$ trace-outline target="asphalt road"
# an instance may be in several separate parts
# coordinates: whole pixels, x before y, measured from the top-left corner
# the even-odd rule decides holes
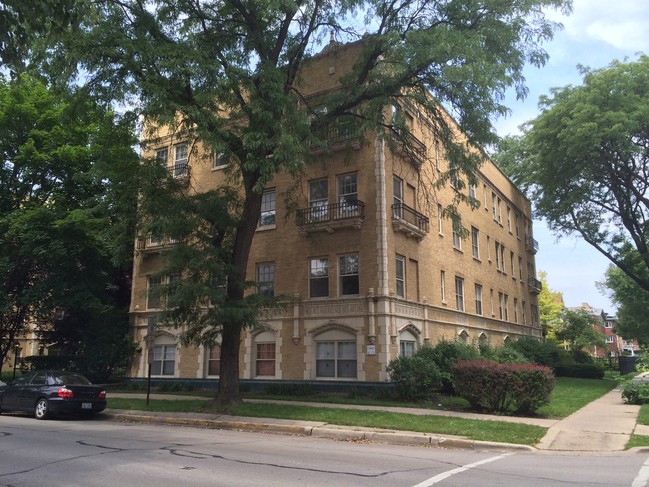
[[[293,437],[268,434],[108,421],[98,418],[91,420],[61,419],[38,421],[28,416],[3,414],[0,418],[0,486],[99,486],[103,487],[150,486],[280,486],[284,487],[331,486],[410,486],[512,486],[523,487],[566,486],[645,486],[649,477],[649,455],[629,452],[601,455],[587,455],[459,450],[346,442],[306,437]]]

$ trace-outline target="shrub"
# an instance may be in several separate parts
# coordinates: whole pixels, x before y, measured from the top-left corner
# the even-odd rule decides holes
[[[468,401],[475,408],[481,408],[491,412],[506,413],[512,412],[530,414],[549,402],[550,395],[554,386],[554,377],[549,367],[531,364],[501,364],[488,360],[457,361],[452,370],[452,375],[457,393]]]
[[[494,348],[489,358],[494,361],[500,363],[519,363],[517,364],[529,363],[528,358],[523,354],[517,350],[509,346]]]
[[[642,404],[649,403],[649,384],[635,381],[632,381],[626,385],[621,392],[621,395],[625,403],[630,404],[638,405]]]
[[[604,378],[605,372],[604,368],[595,364],[569,364],[565,365],[558,365],[555,369],[556,376],[581,378],[598,379]]]
[[[522,338],[508,345],[508,347],[511,347],[524,355],[528,362],[547,366],[553,369],[557,367],[561,361],[561,350],[552,342],[541,342],[533,338]]]
[[[287,396],[294,396],[305,397],[313,395],[313,389],[310,384],[302,383],[270,383],[265,386],[264,392],[268,395]]]
[[[446,394],[454,394],[455,392],[451,376],[452,366],[458,360],[466,360],[479,358],[479,352],[474,346],[459,342],[439,341],[435,346],[425,346],[418,350],[415,355],[423,358],[427,361],[431,361],[436,364],[441,375],[441,391]]]
[[[399,357],[391,361],[387,367],[387,371],[391,380],[394,384],[397,397],[406,401],[416,401],[430,398],[436,392],[441,388],[441,374],[436,364],[432,361],[421,355],[416,354],[411,357]]]

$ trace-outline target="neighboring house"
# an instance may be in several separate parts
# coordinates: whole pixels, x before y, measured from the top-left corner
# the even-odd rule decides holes
[[[607,313],[601,309],[591,307],[588,303],[582,303],[582,305],[576,309],[584,309],[597,318],[598,323],[593,327],[605,337],[606,344],[606,348],[598,347],[594,347],[591,353],[594,357],[600,358],[617,357],[621,355],[634,355],[640,348],[635,340],[625,340],[614,332],[617,322],[617,318]]]
[[[431,183],[446,166],[444,155],[428,124],[425,115],[412,105],[386,107],[386,117],[397,112],[404,117],[413,135],[410,146],[393,148],[375,134],[365,134],[363,144],[340,123],[328,131],[329,148],[314,153],[315,163],[304,169],[305,177],[299,183],[299,208],[288,218],[281,194],[296,182],[282,173],[266,189],[247,272],[258,284],[259,292],[294,296],[298,299],[263,323],[263,329],[243,333],[240,371],[242,379],[386,381],[388,361],[400,355],[411,355],[424,344],[446,340],[497,345],[526,336],[541,338],[537,299],[541,284],[536,277],[535,255],[538,245],[533,238],[530,202],[492,162],[484,163],[478,174],[479,184],[464,190],[481,203],[476,211],[461,203],[462,224],[470,232],[464,240],[453,228],[452,222],[442,217],[442,209],[452,201],[452,187],[433,191]],[[147,289],[160,283],[153,275],[160,270],[164,250],[174,242],[154,237],[137,240],[131,309],[133,338],[143,349],[134,355],[130,372],[131,377],[147,377],[147,344],[153,344],[153,377],[202,378],[218,377],[220,349],[181,345],[177,330],[151,327],[162,305],[159,299],[147,298]],[[156,157],[167,165],[172,175],[187,181],[187,191],[202,191],[225,183],[226,160],[216,154],[207,165],[205,152],[190,150],[195,140],[163,130],[147,144],[146,157]],[[345,57],[336,55],[338,47],[309,61],[309,84],[300,87],[305,97],[315,97],[336,87],[336,77],[345,71]]]

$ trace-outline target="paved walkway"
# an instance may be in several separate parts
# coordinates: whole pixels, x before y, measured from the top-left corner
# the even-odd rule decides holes
[[[380,406],[361,406],[345,404],[322,404],[310,402],[289,401],[253,400],[248,401],[335,408],[380,410],[419,415],[432,415],[484,420],[492,420],[530,424],[548,428],[546,436],[536,445],[536,450],[591,452],[608,452],[623,451],[632,433],[649,435],[649,426],[636,425],[640,406],[624,404],[619,389],[615,389],[563,419],[529,418],[491,415],[451,411]],[[531,447],[490,442],[479,442],[460,437],[340,426],[317,422],[237,417],[225,415],[188,413],[157,413],[133,411],[106,410],[107,415],[115,420],[157,422],[219,428],[274,432],[351,440],[370,440],[394,443],[452,447],[535,451]],[[156,394],[151,394],[151,399],[187,399],[188,396]],[[128,397],[145,398],[146,394],[109,394],[113,397]],[[644,379],[649,380],[649,375]]]

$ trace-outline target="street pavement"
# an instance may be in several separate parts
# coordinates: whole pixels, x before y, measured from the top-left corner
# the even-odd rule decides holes
[[[103,415],[112,420],[169,424],[219,429],[228,429],[297,435],[352,441],[370,441],[394,444],[406,444],[450,448],[462,448],[507,451],[521,451],[586,452],[599,453],[623,451],[632,434],[649,435],[649,426],[636,425],[640,406],[625,404],[622,399],[620,389],[616,388],[567,417],[562,419],[533,418],[502,416],[439,410],[375,406],[361,406],[345,404],[321,404],[310,402],[255,400],[248,401],[313,406],[317,407],[378,410],[420,415],[432,415],[513,422],[535,425],[548,428],[547,433],[535,447],[521,445],[472,440],[465,437],[334,425],[322,422],[243,417],[204,413],[164,413],[107,409]],[[187,399],[187,396],[156,394],[151,394],[150,399]],[[146,398],[145,394],[115,394],[108,397],[123,397]],[[649,381],[649,375],[641,374],[636,380]]]

